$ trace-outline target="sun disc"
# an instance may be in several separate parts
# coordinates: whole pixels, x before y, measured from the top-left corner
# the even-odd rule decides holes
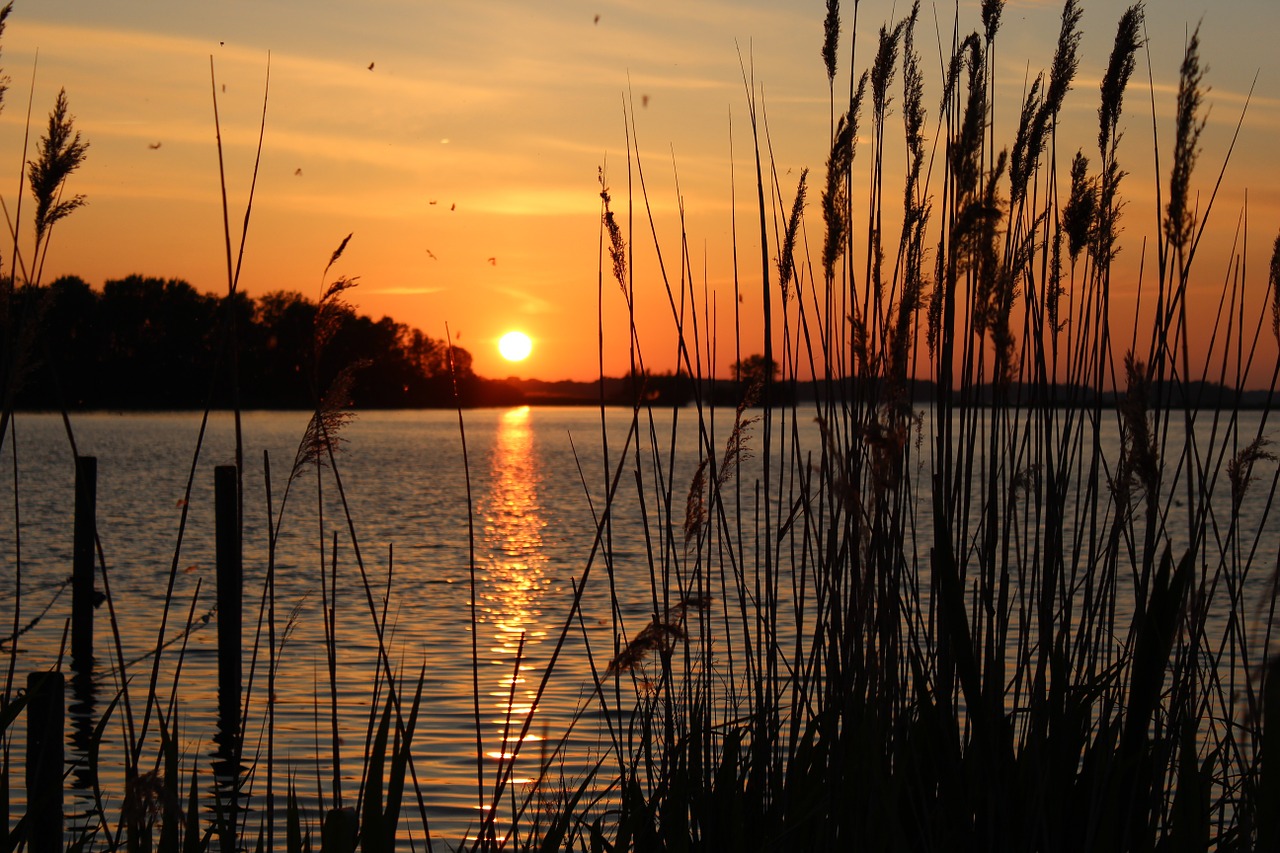
[[[515,362],[523,360],[529,356],[532,350],[532,341],[528,335],[519,331],[511,331],[502,336],[498,343],[500,353],[506,360]]]

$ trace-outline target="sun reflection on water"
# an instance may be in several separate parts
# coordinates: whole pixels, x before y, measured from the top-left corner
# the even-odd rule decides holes
[[[538,493],[540,479],[528,406],[505,411],[499,422],[492,455],[489,490],[482,504],[484,528],[480,563],[484,579],[479,591],[480,620],[488,629],[490,661],[486,675],[488,704],[483,709],[490,728],[485,733],[485,760],[496,770],[498,763],[515,759],[516,740],[532,710],[537,680],[533,674],[538,658],[537,647],[547,634],[542,620],[542,599],[548,583],[542,531],[546,524],[540,512]],[[531,734],[525,737],[526,746],[541,739]],[[510,781],[519,785],[522,777],[516,776]]]

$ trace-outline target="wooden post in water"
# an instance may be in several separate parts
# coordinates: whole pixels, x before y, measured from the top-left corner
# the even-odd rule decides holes
[[[242,556],[239,524],[237,468],[233,466],[217,466],[215,470],[215,508],[218,627],[218,698],[219,722],[224,735],[238,735],[241,694],[242,602]]]
[[[96,527],[96,487],[97,473],[95,457],[76,456],[72,589],[72,661],[75,668],[85,670],[92,664],[94,643],[94,582]]]
[[[63,806],[62,783],[63,766],[64,676],[59,672],[34,672],[27,675],[27,723],[26,784],[28,808],[28,850],[32,853],[63,851]]]

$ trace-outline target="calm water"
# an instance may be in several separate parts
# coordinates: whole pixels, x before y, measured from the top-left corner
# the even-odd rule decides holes
[[[474,624],[486,788],[528,713],[591,553],[608,481],[597,409],[516,409],[465,412],[466,465],[457,414],[449,412],[366,413],[347,426],[338,465],[355,533],[353,540],[331,470],[306,466],[289,481],[306,414],[250,413],[244,417],[245,678],[248,682],[266,575],[269,504],[279,528],[276,562],[277,680],[274,699],[275,752],[309,809],[333,804],[333,753],[322,612],[322,567],[336,553],[337,704],[343,803],[355,805],[371,714],[384,704],[374,620],[385,620],[389,663],[406,691],[425,673],[413,761],[437,850],[455,845],[479,819],[469,572],[473,545],[477,588]],[[119,624],[135,716],[140,720],[171,567],[177,565],[167,639],[209,612],[214,600],[213,467],[235,461],[231,416],[214,416],[196,469],[180,548],[179,527],[200,417],[184,414],[79,414],[73,420],[79,452],[98,457],[98,528]],[[20,518],[23,623],[49,610],[19,641],[19,674],[56,666],[70,609],[70,590],[59,592],[71,566],[74,467],[63,425],[57,416],[23,415],[14,422],[1,464],[0,531],[4,538],[0,624],[12,631],[16,563],[15,518]],[[569,748],[554,760],[556,784],[572,787],[607,747],[590,699],[592,665],[602,672],[613,650],[609,579],[598,559],[584,591],[581,623],[574,624],[516,765],[518,787],[572,725]],[[178,697],[175,725],[185,764],[207,773],[216,725],[216,617],[188,634],[176,691],[174,670],[182,640],[163,654],[157,694]],[[632,444],[610,533],[614,583],[622,617],[641,626],[651,612],[649,548],[639,514]],[[666,520],[653,485],[661,476],[673,482],[672,524],[682,524],[684,495],[697,464],[695,413],[684,410],[673,440],[670,411],[658,417],[641,455],[651,527]],[[119,688],[106,606],[97,613],[95,704],[79,723],[81,735]],[[265,756],[265,636],[251,687],[245,754]],[[612,463],[624,449],[631,412],[615,409],[605,415]],[[123,728],[118,717],[105,734],[103,773],[119,774]],[[412,793],[403,812],[402,837],[421,843],[423,832]],[[1245,526],[1277,530],[1259,501]],[[817,427],[801,422],[801,444],[817,449]],[[13,441],[17,443],[19,504],[14,505]],[[1246,413],[1241,433],[1251,437],[1259,415]],[[753,458],[743,472],[750,484],[761,462]],[[265,761],[260,756],[256,792],[265,787]],[[154,756],[159,738],[152,730],[144,755]],[[118,777],[102,779],[107,790],[120,791]],[[1275,535],[1263,536],[1274,564]],[[81,804],[67,804],[74,825]],[[357,545],[369,587],[361,581]]]
[[[277,632],[283,639],[275,691],[276,753],[297,777],[301,796],[331,804],[333,757],[322,610],[321,551],[328,561],[336,537],[338,690],[344,804],[355,805],[379,663],[375,618],[384,618],[391,665],[407,690],[426,672],[414,750],[415,765],[435,840],[456,843],[478,816],[469,580],[470,546],[473,541],[478,590],[475,619],[486,786],[491,786],[506,731],[520,729],[572,600],[574,583],[586,569],[605,492],[600,415],[596,410],[518,408],[465,413],[466,465],[456,412],[416,412],[363,414],[346,428],[338,468],[375,605],[371,609],[332,472],[306,465],[283,493],[308,416],[296,413],[248,413],[244,418],[245,681],[261,607],[267,559],[267,464],[272,485],[270,502],[279,525],[276,565]],[[98,527],[127,661],[138,718],[152,661],[144,659],[156,642],[199,425],[197,414],[81,414],[72,419],[79,453],[98,457]],[[19,674],[55,666],[70,610],[70,589],[59,592],[71,566],[74,465],[60,417],[27,414],[16,419],[24,624],[53,602],[46,616],[21,638]],[[229,415],[216,415],[210,424],[192,488],[166,637],[209,612],[214,602],[213,468],[234,462],[234,429]],[[533,766],[565,731],[592,683],[582,635],[590,632],[602,670],[612,652],[607,580],[598,566],[584,594],[583,624],[568,635],[561,663],[523,749]],[[216,718],[216,618],[189,634],[180,677],[177,726],[184,755],[207,770]],[[642,620],[651,610],[642,525],[619,523],[611,539],[622,612]],[[15,583],[13,462],[5,453],[0,517],[5,543],[0,622],[10,634]],[[99,710],[118,690],[107,608],[97,610],[96,643]],[[557,766],[568,781],[581,774],[599,751],[589,723]],[[264,705],[252,696],[245,755],[258,750]],[[629,412],[610,412],[609,429],[616,453],[625,441]],[[158,694],[170,697],[177,644],[164,654]],[[409,798],[405,821],[420,841],[421,831]],[[122,732],[113,726],[103,755],[119,749]],[[265,694],[264,659],[250,688]],[[468,515],[467,470],[474,512]]]

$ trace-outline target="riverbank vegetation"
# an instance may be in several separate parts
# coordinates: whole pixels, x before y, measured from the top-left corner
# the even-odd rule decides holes
[[[561,829],[580,849],[925,850],[1253,850],[1280,844],[1274,739],[1264,729],[1280,712],[1273,644],[1278,574],[1272,507],[1278,483],[1267,414],[1247,430],[1238,418],[1246,377],[1260,358],[1274,403],[1280,338],[1280,238],[1267,278],[1243,262],[1250,237],[1239,236],[1228,269],[1206,273],[1219,289],[1216,304],[1192,301],[1196,260],[1230,151],[1207,179],[1198,175],[1207,91],[1197,32],[1188,32],[1173,114],[1172,150],[1135,132],[1156,92],[1129,92],[1144,55],[1146,6],[1124,9],[1098,90],[1077,92],[1084,5],[1067,0],[1051,65],[1025,82],[1021,103],[995,103],[1003,1],[982,0],[979,20],[961,18],[929,99],[918,3],[874,34],[853,25],[854,48],[843,39],[850,9],[829,1],[822,55],[830,84],[830,153],[824,173],[781,174],[774,166],[763,96],[745,71],[756,220],[737,223],[737,245],[758,244],[735,268],[733,301],[763,312],[765,360],[778,360],[782,377],[758,384],[761,417],[741,406],[726,428],[697,400],[703,461],[691,481],[679,482],[645,412],[636,412],[635,457],[618,454],[609,489],[634,479],[647,512],[651,606],[643,619],[613,609],[616,645],[598,672],[593,709],[607,721],[610,749],[596,783],[609,805],[584,809],[580,790]],[[712,362],[714,315],[683,243],[656,247],[680,265],[636,271],[632,241],[656,240],[643,151],[631,149],[625,181],[642,197],[638,217],[623,228],[602,181],[602,270],[627,299],[660,279],[679,329],[678,357],[691,373]],[[1155,216],[1129,207],[1126,158],[1155,155]],[[1121,250],[1144,253],[1132,326],[1116,322]],[[1094,98],[1097,124],[1088,147],[1063,146],[1067,98]],[[1208,380],[1225,388],[1227,405],[1209,412],[1173,406]],[[812,373],[821,377],[813,402],[779,402],[778,385]],[[599,571],[612,580],[608,513],[601,519]],[[801,420],[819,423],[821,444],[802,444]],[[930,406],[911,396],[919,377],[934,383]],[[1008,138],[994,124],[995,112],[1018,117]],[[1127,236],[1157,221],[1145,248]],[[866,62],[840,74],[843,54]],[[745,456],[760,456],[744,482]]]
[[[1266,408],[1252,430],[1242,427],[1243,376],[1280,341],[1280,238],[1265,282],[1235,261],[1223,281],[1205,363],[1191,361],[1193,260],[1216,197],[1212,178],[1197,195],[1206,91],[1196,35],[1189,35],[1180,72],[1172,151],[1150,142],[1163,169],[1135,326],[1112,323],[1116,260],[1125,224],[1139,230],[1125,197],[1129,88],[1142,55],[1144,6],[1123,11],[1098,91],[1078,85],[1083,6],[1066,0],[1052,65],[1026,85],[1010,139],[992,123],[1003,2],[982,0],[979,20],[960,18],[928,100],[917,4],[874,34],[832,0],[820,52],[829,79],[830,145],[825,171],[788,176],[774,170],[761,94],[748,77],[748,165],[758,217],[737,223],[732,304],[764,316],[763,340],[711,340],[711,299],[689,270],[690,245],[656,246],[673,266],[637,269],[635,242],[652,239],[642,150],[627,152],[636,220],[627,220],[602,174],[600,298],[633,301],[640,287],[666,290],[678,335],[673,347],[693,399],[677,418],[699,436],[693,475],[675,469],[675,435],[660,433],[654,402],[636,394],[626,442],[602,433],[604,469],[582,472],[594,542],[575,569],[571,604],[544,642],[553,648],[527,713],[509,713],[500,744],[484,743],[479,675],[474,675],[476,820],[462,845],[475,850],[846,850],[895,851],[1258,850],[1280,846],[1280,758],[1265,725],[1280,713],[1280,681],[1273,649],[1278,567],[1273,506],[1279,484]],[[316,489],[344,490],[335,446],[354,364],[335,307],[349,281],[334,280],[317,306],[288,295],[249,301],[229,274],[227,298],[208,301],[178,283],[115,285],[142,330],[153,313],[185,305],[208,325],[153,330],[201,339],[226,328],[226,358],[254,359],[285,388],[315,413],[272,508],[244,694],[216,762],[178,750],[183,639],[198,619],[196,604],[169,599],[151,658],[131,669],[115,643],[120,685],[81,750],[91,766],[108,725],[122,731],[125,789],[96,794],[94,819],[78,828],[77,849],[420,849],[403,828],[402,809],[430,833],[415,759],[425,671],[402,670],[384,638],[400,588],[373,579],[349,512],[316,532],[326,658],[317,677],[314,807],[299,805],[300,778],[275,750],[270,696],[290,617],[275,612],[274,557],[285,507],[313,471]],[[350,550],[374,649],[363,765],[353,786],[339,769],[337,659],[348,654],[333,631],[339,531]],[[585,649],[592,678],[574,727],[597,726],[591,773],[565,780],[560,737],[530,738],[540,702],[569,650]],[[349,334],[377,337],[381,352],[442,378],[467,375],[461,353],[396,325],[353,318]],[[729,404],[703,392],[720,346],[768,367]],[[1098,101],[1096,150],[1059,148],[1067,98]],[[1227,390],[1223,405],[1203,411],[1170,403],[1205,381]],[[12,643],[0,728],[14,727],[27,698],[12,689],[18,648]],[[315,355],[309,366],[273,359],[269,329]],[[172,364],[154,382],[203,385],[206,366]],[[614,551],[616,524],[638,525],[644,553]],[[649,577],[646,602],[616,595],[622,572]],[[474,530],[457,532],[468,544],[473,627],[478,597]],[[124,316],[82,333],[107,352]],[[3,795],[17,788],[19,758],[6,739]],[[583,612],[586,589],[609,588],[609,612]],[[62,281],[57,299],[99,299],[80,282]],[[782,392],[807,376],[818,377],[809,401]],[[13,848],[36,837],[22,821],[1,840]],[[98,549],[96,565],[114,625],[107,561]],[[915,378],[933,383],[930,406],[913,396]],[[820,442],[806,445],[800,424],[818,423]],[[645,377],[645,353],[634,348],[632,376]],[[169,584],[179,570],[185,499]],[[610,641],[592,644],[590,625],[606,624]],[[5,423],[16,396],[10,370]],[[1265,395],[1275,400],[1278,360]],[[483,658],[473,629],[474,673]]]

